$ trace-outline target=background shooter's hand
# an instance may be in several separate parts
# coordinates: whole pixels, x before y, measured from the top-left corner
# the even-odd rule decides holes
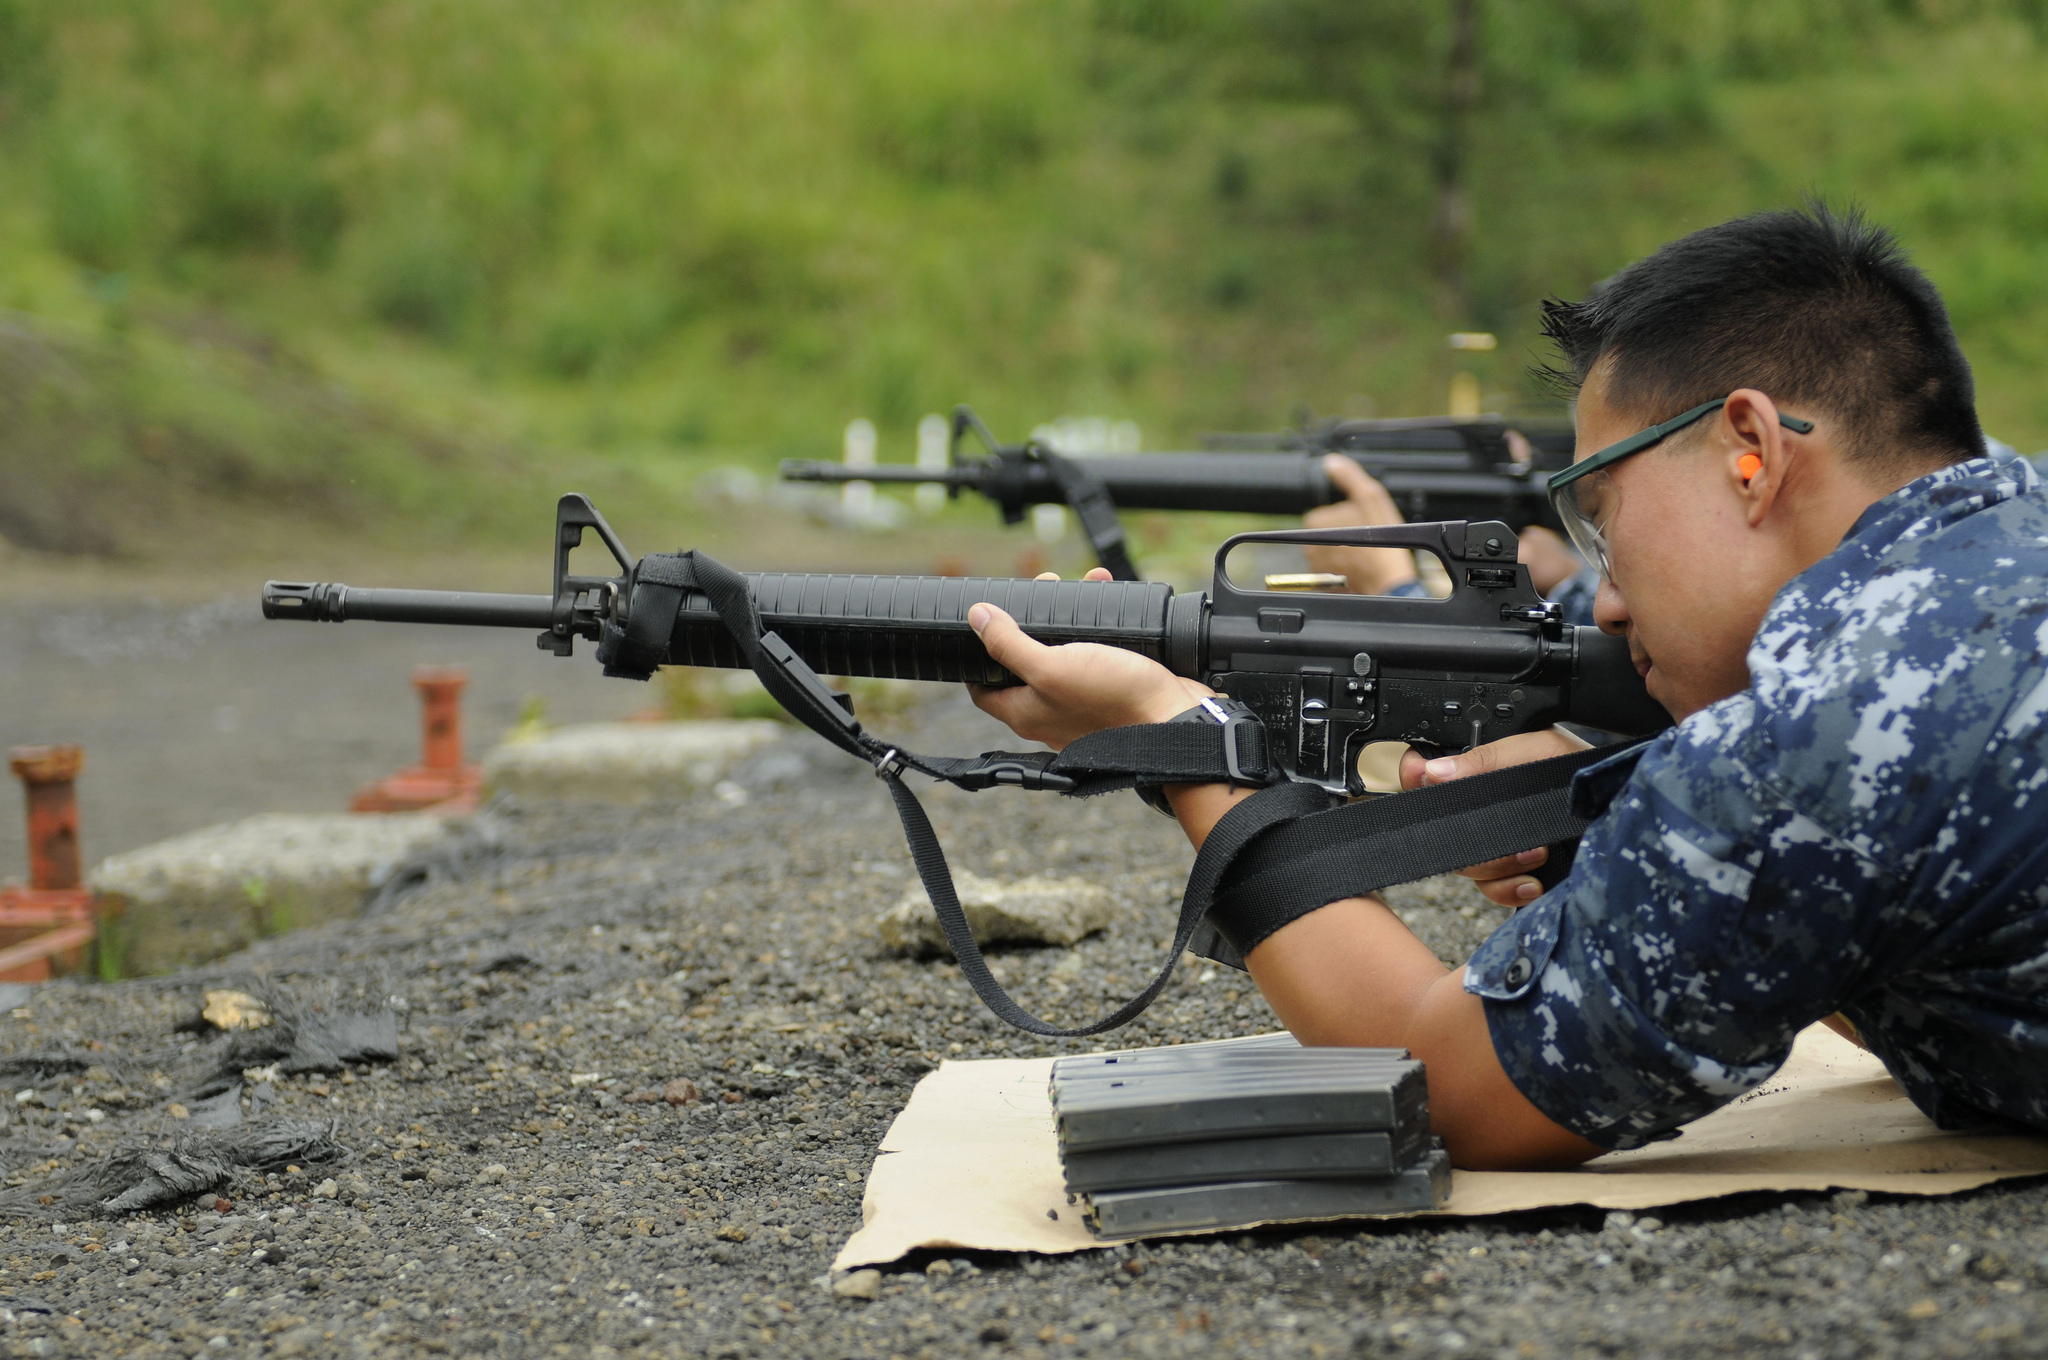
[[[1304,517],[1304,528],[1317,529],[1358,526],[1396,525],[1406,522],[1385,488],[1352,459],[1334,454],[1325,456],[1323,469],[1345,500],[1310,510]],[[1413,555],[1406,549],[1321,547],[1304,548],[1310,570],[1345,576],[1352,594],[1380,595],[1418,578]]]
[[[1556,589],[1584,569],[1586,565],[1566,540],[1554,532],[1540,525],[1529,525],[1519,532],[1519,559],[1529,570],[1532,582],[1539,595],[1549,599]]]
[[[1167,721],[1215,692],[1197,682],[1175,676],[1157,662],[1127,650],[1094,643],[1077,643],[1049,646],[1029,637],[1003,609],[979,602],[969,610],[969,619],[991,657],[1025,682],[1022,686],[1003,688],[969,686],[974,703],[1026,739],[1040,741],[1057,750],[1081,736],[1109,728]],[[1082,579],[1109,580],[1109,572],[1097,567]],[[1058,576],[1047,572],[1036,579],[1057,580]]]
[[[1458,755],[1428,759],[1411,749],[1402,755],[1400,769],[1401,785],[1404,791],[1587,749],[1588,744],[1557,727],[1541,731],[1522,733],[1476,747]],[[1514,909],[1534,900],[1544,890],[1531,873],[1547,860],[1547,849],[1538,847],[1458,871],[1475,882],[1483,895],[1496,904]]]
[[[1335,487],[1344,493],[1345,500],[1311,510],[1304,517],[1304,527],[1312,529],[1400,524],[1406,522],[1386,488],[1351,459],[1333,453],[1324,457],[1324,469]],[[1345,576],[1351,594],[1384,594],[1398,586],[1419,579],[1412,553],[1406,550],[1317,547],[1304,548],[1310,570]],[[1546,598],[1586,566],[1563,537],[1539,525],[1529,525],[1519,532],[1519,560],[1528,567],[1537,592]]]

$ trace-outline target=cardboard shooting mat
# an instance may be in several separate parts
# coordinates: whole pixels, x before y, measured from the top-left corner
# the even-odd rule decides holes
[[[2010,1177],[2048,1174],[2048,1140],[2007,1133],[1943,1133],[1914,1107],[1876,1059],[1818,1024],[1798,1036],[1791,1058],[1766,1085],[1690,1126],[1679,1139],[1598,1158],[1575,1170],[1560,1172],[1456,1172],[1449,1204],[1435,1215],[1488,1215],[1577,1204],[1632,1210],[1753,1191],[1852,1189],[1926,1195],[1954,1193]],[[919,1248],[1065,1253],[1099,1247],[1063,1188],[1048,1091],[1051,1058],[948,1062],[921,1080],[884,1139],[865,1187],[862,1228],[840,1249],[834,1270],[887,1263]]]

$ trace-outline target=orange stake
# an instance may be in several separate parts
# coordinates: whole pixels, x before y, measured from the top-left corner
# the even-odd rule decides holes
[[[460,668],[419,667],[413,672],[412,682],[422,699],[423,739],[423,769],[459,771],[463,763],[463,740],[460,699],[467,682],[466,671]]]
[[[94,898],[82,883],[75,781],[85,762],[82,748],[75,744],[20,747],[9,752],[9,767],[24,785],[30,871],[30,887],[0,887],[0,981],[42,981],[59,970],[79,967],[94,936]]]
[[[9,754],[10,768],[23,784],[26,798],[31,887],[38,889],[75,889],[81,881],[78,823],[74,783],[83,765],[84,755],[81,746],[66,744],[15,748]]]
[[[422,763],[359,789],[350,803],[351,812],[387,812],[425,810],[461,814],[475,810],[481,787],[480,767],[464,763],[460,696],[467,683],[466,670],[454,667],[418,667],[411,679],[420,696],[422,707]]]

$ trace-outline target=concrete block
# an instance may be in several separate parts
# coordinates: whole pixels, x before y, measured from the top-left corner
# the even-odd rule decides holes
[[[1082,879],[1030,877],[1002,883],[956,869],[954,883],[964,911],[979,944],[1018,943],[1069,946],[1110,924],[1114,902],[1108,890]],[[951,954],[922,885],[916,885],[893,907],[876,919],[877,933],[887,947],[911,955]]]
[[[487,791],[530,800],[565,799],[625,802],[684,797],[717,784],[745,756],[792,731],[787,725],[759,719],[599,723],[568,726],[493,749],[482,762]]]
[[[89,876],[94,890],[121,898],[120,943],[121,971],[133,975],[157,973],[223,956],[269,934],[356,916],[368,895],[416,857],[461,834],[461,824],[435,815],[417,814],[261,815],[167,840],[104,860]]]

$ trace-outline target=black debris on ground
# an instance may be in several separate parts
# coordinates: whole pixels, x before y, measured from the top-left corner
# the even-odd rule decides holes
[[[224,1130],[209,1128],[128,1146],[46,1182],[37,1180],[0,1190],[0,1218],[49,1221],[122,1216],[142,1211],[179,1208],[203,1196],[218,1200],[217,1192],[291,1166],[316,1167],[342,1161],[346,1151],[333,1137],[334,1121],[269,1120]]]
[[[912,880],[887,796],[863,768],[797,734],[697,801],[671,806],[501,806],[501,848],[460,877],[431,875],[370,919],[272,939],[211,969],[113,986],[52,984],[0,1020],[0,1059],[17,1083],[0,1103],[0,1195],[34,1215],[0,1223],[0,1355],[377,1355],[889,1357],[1262,1354],[1290,1356],[1992,1356],[2048,1353],[2048,1186],[2023,1183],[1927,1202],[1847,1194],[1748,1197],[1636,1215],[1587,1211],[1223,1235],[1039,1259],[945,1253],[834,1281],[828,1263],[859,1222],[861,1189],[878,1141],[919,1076],[947,1057],[1021,1056],[1262,1032],[1275,1022],[1243,976],[1203,965],[1184,968],[1150,1014],[1106,1043],[1044,1043],[986,1016],[948,960],[913,961],[883,951],[869,924]],[[1008,790],[927,798],[954,862],[991,877],[1056,872],[1104,883],[1121,904],[1113,927],[1071,949],[1005,951],[994,967],[1027,1005],[1069,1022],[1097,1015],[1140,986],[1158,961],[1190,854],[1173,825],[1126,797],[1080,803]],[[1397,891],[1394,903],[1441,955],[1458,957],[1502,917],[1456,879]],[[917,716],[921,749],[956,753],[1002,744],[963,703],[947,699]],[[188,1025],[210,989],[260,996],[279,1018],[275,1034]],[[289,1071],[309,1017],[387,1017],[375,1036],[330,1022],[322,1040],[336,1060]],[[228,1147],[308,1135],[323,1139],[211,1172]],[[104,1202],[125,1193],[176,1196],[166,1207],[122,1213]],[[234,1106],[232,1126],[193,1129],[203,1098]]]

